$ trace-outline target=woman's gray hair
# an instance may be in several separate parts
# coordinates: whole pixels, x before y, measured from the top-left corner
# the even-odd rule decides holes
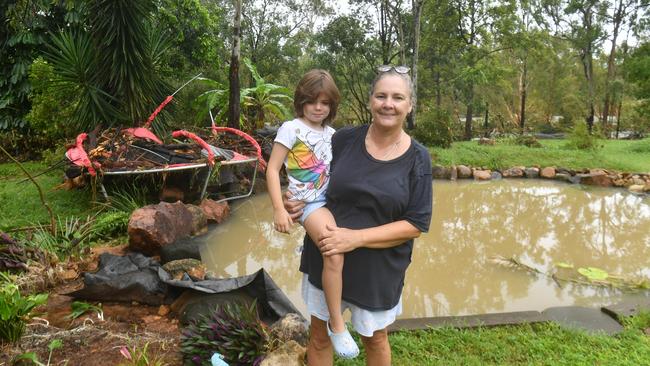
[[[399,73],[394,69],[384,72],[379,72],[378,74],[372,82],[369,97],[371,97],[374,93],[375,87],[378,82],[382,79],[387,76],[398,76],[406,82],[409,93],[409,99],[412,100],[414,93],[414,86],[410,76],[408,73]]]

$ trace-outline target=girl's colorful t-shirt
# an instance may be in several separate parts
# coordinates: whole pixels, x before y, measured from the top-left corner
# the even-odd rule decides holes
[[[332,157],[331,138],[335,131],[332,127],[326,126],[320,131],[313,129],[298,119],[284,122],[279,129],[274,141],[283,145],[289,149],[287,156],[284,163],[287,172],[289,183],[289,189],[294,199],[309,202],[316,200],[323,196],[326,190],[329,179],[329,167]]]

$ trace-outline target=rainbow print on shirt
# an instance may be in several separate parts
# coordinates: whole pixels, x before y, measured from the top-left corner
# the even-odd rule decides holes
[[[287,159],[287,169],[290,176],[299,181],[307,184],[307,188],[319,190],[327,181],[328,175],[327,168],[327,164],[322,160],[317,157],[309,146],[299,139],[297,139],[294,145],[289,152]]]

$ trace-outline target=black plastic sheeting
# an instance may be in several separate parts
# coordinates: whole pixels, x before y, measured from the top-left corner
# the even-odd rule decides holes
[[[138,253],[132,253],[125,256],[118,256],[108,253],[100,254],[99,263],[99,270],[95,273],[84,273],[84,288],[68,294],[78,299],[97,301],[137,302],[150,305],[159,305],[172,302],[177,295],[185,289],[189,289],[206,294],[224,294],[224,299],[230,299],[234,295],[243,293],[256,300],[261,318],[267,322],[274,322],[288,313],[300,313],[265,270],[261,269],[254,274],[231,278],[194,281],[187,276],[180,280],[174,280],[171,275],[164,270],[157,261]]]
[[[181,280],[175,280],[161,267],[158,271],[159,276],[164,283],[173,287],[190,289],[208,294],[214,294],[221,293],[226,294],[236,292],[242,290],[248,295],[256,299],[261,318],[267,322],[275,322],[288,313],[295,313],[300,315],[300,313],[265,270],[261,269],[254,274],[238,277],[223,279],[196,281],[191,280],[188,276]]]

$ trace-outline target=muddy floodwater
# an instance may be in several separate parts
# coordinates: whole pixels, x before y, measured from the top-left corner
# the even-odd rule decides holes
[[[482,183],[434,181],[433,214],[430,231],[416,239],[412,262],[407,272],[403,296],[405,309],[402,318],[476,314],[526,310],[541,310],[553,306],[571,305],[596,306],[614,303],[624,298],[650,296],[647,291],[633,294],[608,288],[557,283],[549,277],[494,263],[493,257],[515,258],[526,265],[545,273],[555,272],[562,277],[580,278],[576,270],[581,267],[594,267],[631,279],[650,279],[650,198],[636,196],[619,189],[604,189],[538,180],[502,180]],[[230,277],[250,274],[263,267],[299,309],[305,311],[300,295],[299,250],[304,232],[297,224],[289,235],[273,231],[271,203],[266,193],[252,198],[234,203],[228,220],[214,229],[202,254],[205,264],[219,276]],[[573,269],[558,268],[557,263],[571,264]]]

